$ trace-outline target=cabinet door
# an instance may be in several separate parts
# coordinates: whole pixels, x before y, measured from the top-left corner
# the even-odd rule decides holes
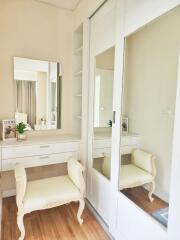
[[[115,2],[117,1],[112,0],[103,5],[95,15],[91,18],[90,25],[91,30],[90,33],[90,72],[89,95],[89,131],[88,144],[89,148],[88,153],[88,169],[87,198],[99,214],[108,225],[110,224],[109,218],[111,209],[112,207],[110,203],[111,187],[111,140],[113,116],[113,89],[114,77],[115,37],[115,22],[116,18],[115,9]]]

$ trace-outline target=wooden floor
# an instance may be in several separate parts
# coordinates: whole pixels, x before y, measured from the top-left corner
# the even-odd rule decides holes
[[[150,214],[157,210],[158,210],[162,208],[168,207],[168,203],[165,202],[159,198],[155,196],[152,197],[154,197],[154,201],[151,203],[149,200],[148,196],[148,192],[142,187],[135,187],[137,188],[128,189],[121,191],[124,194],[135,203],[142,209],[146,212]]]
[[[33,213],[25,215],[24,220],[26,232],[25,240],[106,240],[110,239],[106,234],[92,213],[86,208],[83,214],[84,223],[80,226],[77,221],[76,216],[78,206],[75,202],[71,204],[62,206],[46,210],[33,212]],[[17,210],[14,196],[3,200],[3,208],[2,231],[2,240],[18,240],[19,233],[16,222],[16,216]]]

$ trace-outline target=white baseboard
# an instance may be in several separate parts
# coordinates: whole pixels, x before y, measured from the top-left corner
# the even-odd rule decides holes
[[[108,225],[107,225],[98,213],[91,204],[88,200],[89,199],[84,200],[86,201],[86,205],[89,209],[94,215],[95,217],[102,227],[111,240],[114,240],[113,236],[110,234]]]
[[[16,195],[16,190],[14,189],[9,189],[11,190],[6,190],[2,192],[2,197],[4,198],[14,196]]]
[[[154,195],[166,202],[169,203],[169,194],[163,192],[158,189],[158,187],[156,187],[156,189],[154,193]],[[144,188],[149,191],[149,184],[145,184],[147,185],[144,185]]]

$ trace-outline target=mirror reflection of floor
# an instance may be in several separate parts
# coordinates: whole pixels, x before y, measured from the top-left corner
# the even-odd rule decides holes
[[[167,220],[166,220],[168,213],[168,203],[159,198],[155,196],[152,197],[154,197],[154,201],[151,203],[148,198],[148,191],[146,190],[142,187],[134,187],[136,188],[126,189],[122,190],[121,192],[127,197],[131,200],[138,206],[153,217],[159,222],[165,226],[166,228],[167,226]]]

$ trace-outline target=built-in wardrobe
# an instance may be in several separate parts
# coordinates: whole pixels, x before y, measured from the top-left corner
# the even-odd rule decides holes
[[[178,172],[180,168],[179,161],[180,151],[178,147],[180,124],[180,111],[178,107],[180,103],[180,89],[179,82],[180,62],[180,32],[174,30],[178,23],[180,11],[180,1],[146,1],[137,3],[130,1],[106,1],[88,20],[89,38],[89,76],[88,127],[87,178],[87,199],[110,233],[114,238],[120,240],[142,239],[173,240],[178,240],[180,236],[179,227],[180,217],[180,208],[178,204],[180,200],[180,191],[177,184],[179,177]],[[121,190],[122,166],[128,164],[134,149],[142,149],[156,155],[156,190],[153,190],[154,195],[168,205],[168,226],[165,227],[145,211]],[[149,189],[148,184],[142,187],[147,193]]]

